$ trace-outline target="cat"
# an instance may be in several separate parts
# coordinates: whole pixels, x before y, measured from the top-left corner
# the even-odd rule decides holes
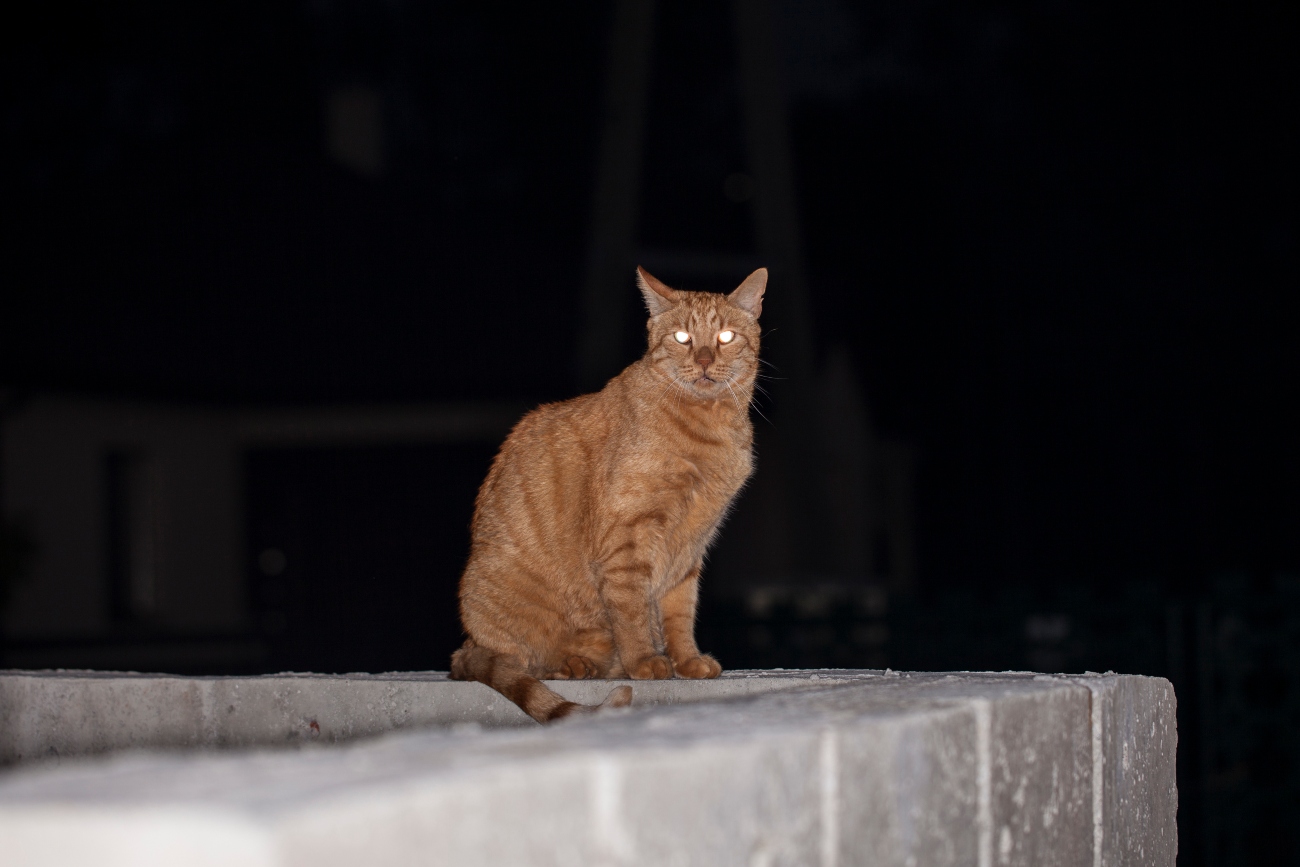
[[[673,290],[638,266],[636,280],[649,312],[647,352],[597,392],[536,408],[515,425],[496,456],[475,502],[470,553],[459,590],[461,620],[468,640],[451,657],[451,678],[479,681],[499,691],[540,723],[599,709],[566,701],[539,679],[718,677],[721,664],[697,648],[694,631],[700,573],[705,555],[736,496],[753,471],[753,432],[749,411],[758,372],[759,324],[768,271],[759,268],[728,295]],[[632,701],[631,687],[619,686],[598,707],[622,707]]]

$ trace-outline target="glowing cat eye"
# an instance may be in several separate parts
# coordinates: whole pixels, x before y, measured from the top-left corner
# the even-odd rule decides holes
[[[691,339],[689,333],[682,331],[678,331],[673,335],[676,341],[681,344],[689,343]]]
[[[719,332],[718,339],[719,343],[724,344],[730,343],[734,338],[734,332],[729,330]]]

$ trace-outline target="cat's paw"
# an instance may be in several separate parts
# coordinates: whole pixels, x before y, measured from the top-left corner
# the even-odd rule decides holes
[[[668,657],[663,655],[654,655],[643,659],[628,668],[628,675],[634,679],[668,679],[673,677],[673,666]]]
[[[569,657],[561,668],[559,673],[561,679],[584,679],[599,678],[604,676],[594,661],[582,656],[575,655]]]
[[[710,679],[718,677],[722,670],[720,663],[709,654],[701,654],[675,665],[676,674],[680,677],[691,679]]]

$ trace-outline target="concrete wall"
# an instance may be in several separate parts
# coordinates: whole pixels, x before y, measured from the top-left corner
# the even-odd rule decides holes
[[[924,865],[1173,864],[1176,853],[1175,699],[1168,681],[1142,677],[821,672],[732,672],[717,681],[634,683],[638,707],[541,728],[480,684],[448,682],[440,673],[344,677],[186,678],[66,673],[0,674],[0,756],[19,765],[0,775],[0,833],[6,864],[476,865],[607,864]],[[595,701],[614,685],[600,681],[555,684],[575,700]],[[202,749],[121,753],[97,759],[69,760],[67,756],[126,747],[197,747]]]

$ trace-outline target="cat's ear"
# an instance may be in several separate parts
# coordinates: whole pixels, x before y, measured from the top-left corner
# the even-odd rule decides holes
[[[644,268],[637,266],[637,284],[642,294],[648,309],[652,317],[660,315],[675,306],[677,292],[651,275]]]
[[[768,272],[766,268],[759,268],[746,278],[728,297],[728,302],[740,308],[753,315],[756,319],[761,315],[763,297],[768,279]]]

